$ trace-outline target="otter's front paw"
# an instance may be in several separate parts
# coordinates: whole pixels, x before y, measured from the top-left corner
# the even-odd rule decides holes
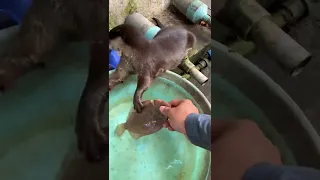
[[[109,91],[110,91],[117,85],[121,83],[123,83],[123,81],[117,80],[110,80],[109,78]]]
[[[109,81],[109,91],[111,91],[114,87],[114,83]]]
[[[143,104],[142,104],[141,100],[137,99],[135,99],[133,103],[134,105],[134,109],[135,109],[137,113],[141,113],[143,108]]]
[[[97,162],[103,161],[108,154],[108,128],[99,129],[98,130],[96,124],[95,126],[93,121],[88,124],[89,123],[84,123],[78,124],[76,125],[80,128],[77,129],[77,135],[78,147],[79,151],[84,153],[87,161],[94,163]]]

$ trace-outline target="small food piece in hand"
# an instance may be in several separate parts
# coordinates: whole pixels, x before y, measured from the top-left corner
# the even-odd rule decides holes
[[[163,128],[163,124],[167,121],[167,117],[162,114],[159,110],[160,106],[166,106],[170,107],[170,105],[164,101],[160,100],[147,100],[142,102],[144,108],[143,109],[141,113],[138,113],[133,109],[129,112],[128,117],[125,123],[120,124],[116,127],[115,134],[118,136],[122,136],[126,129],[129,133],[134,139],[138,139],[143,136],[149,135],[155,133]]]

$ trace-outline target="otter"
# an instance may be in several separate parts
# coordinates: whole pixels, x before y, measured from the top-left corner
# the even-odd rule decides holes
[[[117,26],[110,30],[109,35],[109,39],[111,47],[120,51],[121,55],[121,59],[119,64],[109,78],[109,91],[113,89],[118,84],[123,82],[130,74],[137,74],[138,78],[137,87],[133,99],[133,105],[136,112],[141,113],[143,108],[141,100],[143,94],[147,89],[155,78],[163,74],[167,70],[173,70],[179,66],[188,52],[188,50],[192,48],[196,42],[196,38],[193,33],[180,26],[170,26],[164,27],[162,23],[158,19],[154,18],[158,26],[162,28],[152,40],[148,40],[145,38],[143,33],[133,26],[128,24],[122,24]]]
[[[79,150],[85,153],[87,159],[91,162],[100,162],[107,156],[108,148],[108,127],[103,125],[104,119],[105,105],[108,100],[108,92],[114,88],[117,84],[121,83],[131,74],[138,74],[138,79],[137,88],[134,95],[133,101],[136,112],[141,113],[143,106],[141,99],[142,95],[154,79],[166,71],[176,68],[187,54],[187,50],[193,47],[196,41],[195,37],[192,33],[181,27],[166,27],[159,31],[153,40],[148,41],[140,31],[131,25],[126,24],[122,24],[115,27],[109,31],[109,42],[107,45],[106,41],[93,43],[91,47],[91,58],[88,78],[79,103],[76,121],[76,130]],[[113,73],[108,78],[107,63],[106,59],[108,56],[107,51],[108,46],[121,51],[121,59],[119,64]]]
[[[76,41],[86,41],[90,43],[91,58],[89,68],[89,73],[86,84],[81,96],[78,109],[75,128],[79,150],[85,154],[88,161],[95,162],[102,159],[101,154],[105,155],[108,151],[107,140],[107,127],[100,127],[102,119],[96,120],[96,117],[102,118],[106,101],[108,96],[99,86],[101,81],[106,84],[108,80],[107,54],[108,38],[109,27],[108,29],[108,0],[34,0],[20,26],[18,33],[14,38],[8,49],[0,57],[0,88],[3,92],[11,89],[15,81],[27,73],[38,68],[45,68],[45,64],[43,57],[54,50],[58,46],[65,42]]]
[[[93,41],[94,37],[97,37],[97,32],[98,27],[104,24],[108,27],[108,21],[107,17],[108,7],[108,0],[72,0],[68,1],[64,0],[34,0],[23,19],[19,29],[18,33],[5,51],[0,57],[0,90],[3,92],[10,90],[13,86],[15,81],[30,71],[41,68],[45,68],[44,56],[50,52],[63,42],[86,40],[87,41]],[[106,33],[108,32],[108,28],[106,28]]]

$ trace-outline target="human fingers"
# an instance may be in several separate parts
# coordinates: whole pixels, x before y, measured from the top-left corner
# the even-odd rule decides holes
[[[162,114],[168,117],[169,112],[170,108],[171,107],[164,106],[160,106],[160,108],[159,109]]]
[[[174,131],[174,129],[173,129],[168,121],[167,121],[163,124],[163,128],[164,127],[171,131]]]
[[[170,125],[166,128],[171,131],[175,131]]]
[[[157,105],[171,107],[171,105],[165,101],[163,100],[155,99],[154,102],[155,105]]]
[[[185,101],[186,100],[181,100],[175,99],[177,100],[173,100],[168,103],[172,106],[170,107],[175,107],[180,105],[181,103]]]
[[[182,104],[182,103],[185,104],[192,104],[193,105],[192,101],[188,99],[183,99],[185,100],[173,100],[168,103],[172,106],[170,107],[176,107]]]
[[[164,128],[167,128],[168,127],[168,123],[166,121],[163,125]]]

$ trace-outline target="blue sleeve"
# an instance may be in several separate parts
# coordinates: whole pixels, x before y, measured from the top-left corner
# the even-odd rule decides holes
[[[193,114],[188,115],[185,122],[186,134],[189,140],[195,145],[201,147],[205,149],[210,150],[211,144],[211,117],[210,115],[202,114],[195,114],[191,113]]]
[[[263,180],[320,180],[320,171],[312,168],[289,166],[284,166],[274,165],[266,163],[260,163],[256,165],[255,165],[249,169],[247,171],[243,177],[242,180],[258,180],[256,179]]]

